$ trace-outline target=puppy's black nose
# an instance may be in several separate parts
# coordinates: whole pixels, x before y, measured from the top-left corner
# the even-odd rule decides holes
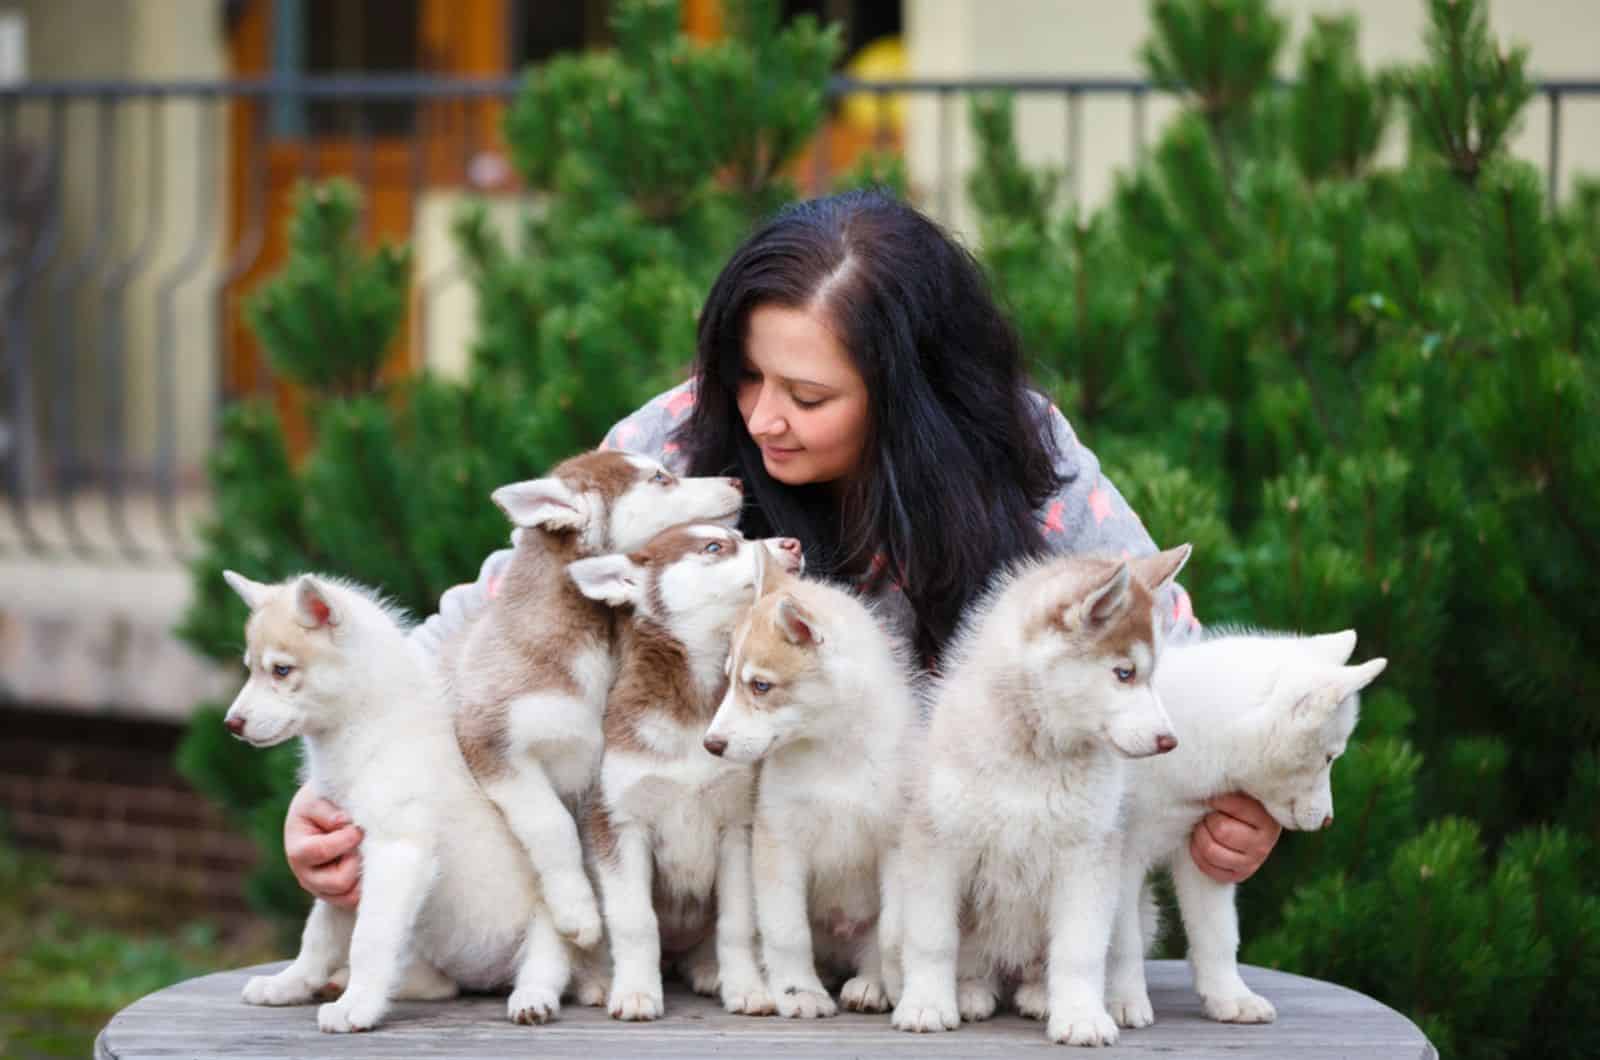
[[[241,736],[245,726],[245,722],[242,718],[236,717],[230,717],[225,719],[224,723],[229,732],[236,736]]]
[[[703,745],[707,751],[716,756],[722,756],[726,749],[728,744],[726,739],[716,736],[707,736],[703,741]]]

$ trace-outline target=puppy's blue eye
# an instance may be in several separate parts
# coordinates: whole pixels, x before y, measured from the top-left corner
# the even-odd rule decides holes
[[[1127,668],[1119,667],[1114,669],[1114,674],[1119,681],[1125,683],[1131,682],[1134,679],[1136,672],[1134,668]]]
[[[666,472],[659,470],[652,475],[650,482],[665,485],[670,481],[669,477]]]
[[[762,680],[751,680],[750,685],[753,692],[758,695],[763,695],[770,691],[772,687],[772,683]]]
[[[723,547],[721,543],[717,542],[710,542],[703,549],[703,553],[713,554],[721,552]]]
[[[290,665],[280,663],[272,665],[272,672],[274,676],[281,679],[287,677],[293,669]]]

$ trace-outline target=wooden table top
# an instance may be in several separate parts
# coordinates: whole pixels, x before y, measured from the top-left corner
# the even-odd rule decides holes
[[[279,964],[208,975],[151,994],[118,1013],[102,1031],[96,1045],[97,1060],[216,1057],[279,1060],[294,1057],[404,1058],[485,1057],[595,1058],[623,1055],[641,1057],[799,1057],[1006,1056],[1030,1052],[1063,1054],[1045,1039],[1043,1024],[1009,1013],[941,1035],[915,1035],[892,1030],[887,1015],[842,1014],[831,1020],[803,1021],[726,1014],[717,1003],[669,982],[666,1018],[648,1025],[613,1022],[603,1010],[566,1005],[556,1020],[544,1026],[515,1026],[505,1019],[503,997],[473,996],[447,1002],[396,1002],[381,1028],[365,1034],[327,1035],[318,1031],[314,1006],[271,1008],[244,1005],[239,995],[246,978],[283,967]],[[1115,1053],[1248,1060],[1252,1058],[1437,1060],[1437,1052],[1405,1016],[1353,990],[1287,973],[1241,965],[1244,980],[1277,1006],[1278,1020],[1267,1026],[1222,1025],[1204,1018],[1183,961],[1150,961],[1147,970],[1157,1023],[1151,1028],[1123,1031]]]

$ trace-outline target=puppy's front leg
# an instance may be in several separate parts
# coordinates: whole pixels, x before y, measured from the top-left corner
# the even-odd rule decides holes
[[[722,1001],[727,1011],[754,1015],[768,1015],[775,1009],[754,955],[755,899],[751,878],[751,834],[748,826],[736,824],[725,829],[719,845],[718,860],[716,937]]]
[[[659,1018],[665,1010],[660,965],[659,926],[652,902],[653,865],[649,834],[643,825],[632,823],[615,827],[610,851],[600,851],[596,861],[611,944],[613,971],[608,1010],[615,1019],[645,1022]]]
[[[1047,1034],[1051,1041],[1077,1045],[1107,1045],[1116,1043],[1120,1032],[1104,1005],[1106,959],[1115,911],[1120,873],[1121,843],[1110,837],[1104,843],[1076,852],[1070,863],[1058,863],[1050,910],[1050,941],[1047,974],[1049,1003]]]
[[[363,844],[363,893],[350,943],[350,981],[340,1000],[321,1006],[317,1019],[322,1030],[336,1033],[371,1029],[381,1021],[404,968],[407,949],[419,911],[436,870],[433,851],[415,839],[390,840],[368,837]]]
[[[1156,1021],[1148,994],[1144,966],[1145,943],[1140,922],[1140,908],[1145,872],[1142,860],[1126,856],[1122,867],[1107,977],[1107,1006],[1113,1018],[1121,1027],[1140,1028],[1152,1025]]]
[[[501,811],[524,848],[539,877],[556,930],[576,946],[587,949],[599,942],[602,927],[595,895],[584,870],[581,845],[575,821],[551,783],[541,762],[526,748],[516,754],[509,771],[482,784],[484,790]]]
[[[900,867],[904,884],[900,904],[900,926],[903,991],[891,1020],[897,1029],[914,1032],[933,1032],[957,1029],[961,1024],[957,996],[956,973],[960,936],[959,907],[964,873],[956,852],[948,850],[919,826],[907,825]]]
[[[1233,885],[1217,883],[1204,875],[1185,851],[1179,851],[1172,859],[1173,880],[1189,945],[1189,959],[1206,1015],[1220,1022],[1263,1023],[1275,1020],[1275,1008],[1269,1001],[1250,990],[1238,973],[1237,958],[1239,935]]]
[[[347,965],[355,913],[318,900],[314,903],[303,932],[299,953],[291,965],[274,975],[252,977],[244,988],[242,998],[248,1004],[273,1006],[303,1004],[313,1001],[334,977],[336,972]]]
[[[838,1008],[816,974],[810,921],[807,907],[809,867],[805,851],[758,824],[755,835],[753,860],[760,891],[756,906],[768,979],[779,1015],[789,1018],[834,1017]]]

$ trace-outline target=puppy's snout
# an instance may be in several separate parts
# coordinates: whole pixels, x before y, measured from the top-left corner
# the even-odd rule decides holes
[[[778,540],[777,545],[779,549],[788,554],[796,556],[800,555],[802,551],[801,543],[797,538],[785,537]]]
[[[241,736],[245,728],[245,720],[240,717],[230,716],[225,719],[224,724],[228,731],[232,734],[237,737]]]
[[[740,493],[744,493],[744,485],[741,479],[734,477],[727,477],[725,480],[727,484]]]
[[[1158,736],[1156,740],[1157,753],[1168,753],[1175,749],[1178,745],[1176,738],[1170,734],[1163,733]]]
[[[1321,828],[1325,830],[1331,826],[1333,822],[1333,816],[1330,814],[1325,816],[1321,824]]]
[[[703,741],[703,745],[708,752],[719,757],[723,755],[727,748],[728,742],[725,738],[713,735],[707,735]]]

